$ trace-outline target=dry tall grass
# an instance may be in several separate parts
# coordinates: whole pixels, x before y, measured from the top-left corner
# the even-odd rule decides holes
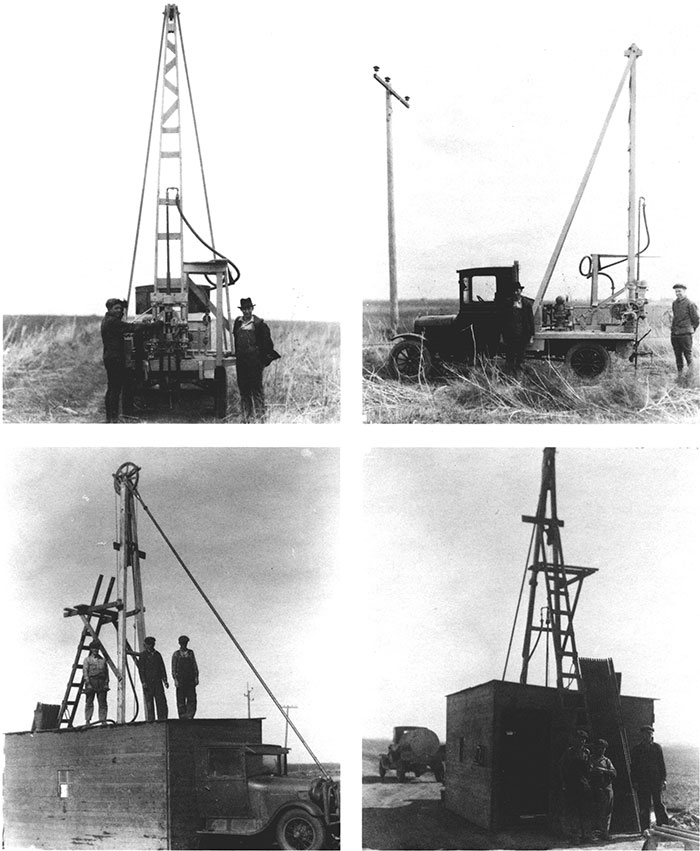
[[[700,386],[696,366],[694,374],[677,381],[675,364],[669,341],[659,337],[648,343],[649,357],[639,358],[637,370],[626,360],[614,359],[612,371],[596,384],[588,384],[570,376],[559,363],[544,361],[527,361],[522,379],[517,381],[503,372],[498,361],[484,362],[471,369],[445,367],[443,375],[428,382],[395,381],[389,377],[387,369],[389,344],[375,344],[366,348],[364,354],[364,405],[365,421],[373,423],[658,423],[687,423],[700,421]]]
[[[106,384],[98,317],[5,317],[3,359],[4,421],[18,423],[51,422],[102,422],[104,418],[104,395]],[[314,423],[339,421],[340,403],[339,354],[340,330],[336,323],[310,322],[271,322],[274,343],[282,358],[265,371],[265,387],[270,423]],[[215,422],[212,399],[197,391],[184,392],[181,405],[171,408],[154,391],[144,400],[147,409],[129,422]],[[233,369],[229,374],[229,415],[226,422],[239,422],[238,392]]]

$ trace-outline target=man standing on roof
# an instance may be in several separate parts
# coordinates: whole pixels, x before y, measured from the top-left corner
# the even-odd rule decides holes
[[[176,695],[178,715],[182,719],[193,719],[196,712],[197,706],[196,687],[199,682],[199,672],[194,652],[188,648],[189,636],[181,635],[178,640],[179,648],[172,656],[171,672],[176,689]]]
[[[687,298],[685,285],[678,283],[673,286],[675,297],[672,308],[671,342],[675,356],[678,375],[680,379],[684,366],[684,357],[689,373],[692,368],[693,335],[700,322],[697,306]]]
[[[153,636],[144,638],[145,650],[139,654],[137,663],[142,684],[144,697],[146,720],[150,722],[155,721],[155,710],[159,721],[168,719],[168,708],[164,688],[169,688],[167,674],[162,656],[155,648],[156,640]]]
[[[107,375],[107,388],[105,399],[106,423],[119,423],[119,404],[127,377],[124,335],[142,330],[145,323],[150,323],[151,316],[144,317],[143,323],[127,323],[122,320],[128,302],[117,298],[111,298],[106,301],[106,311],[101,323],[101,335],[103,343],[103,360]],[[133,401],[130,395],[125,392],[123,398],[123,407],[129,409]],[[163,323],[158,322],[151,326],[155,329]]]
[[[502,331],[505,347],[506,365],[512,374],[518,377],[522,369],[526,348],[534,336],[534,320],[531,300],[523,298],[522,293],[524,288],[517,282],[512,298],[506,305]]]
[[[274,349],[269,328],[263,319],[253,314],[254,305],[251,298],[241,298],[239,308],[243,314],[234,320],[233,333],[235,348],[237,379],[241,402],[241,411],[243,422],[264,421],[266,412],[263,385],[263,369],[281,356]]]
[[[666,786],[666,767],[662,749],[659,744],[653,741],[653,726],[645,725],[640,728],[641,737],[642,741],[631,750],[631,779],[637,794],[642,832],[650,827],[650,811],[653,804],[657,826],[668,824],[668,815],[661,799],[661,792]]]
[[[93,715],[95,696],[97,696],[98,704],[98,714],[99,722],[104,725],[107,720],[108,709],[107,704],[107,692],[109,688],[109,672],[106,660],[99,652],[101,645],[98,640],[93,640],[89,645],[89,654],[83,662],[83,689],[85,693],[85,724],[90,724]]]

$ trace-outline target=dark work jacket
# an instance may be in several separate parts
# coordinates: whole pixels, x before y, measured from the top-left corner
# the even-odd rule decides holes
[[[647,743],[643,742],[634,747],[631,751],[631,775],[633,784],[649,788],[660,787],[666,779],[666,770],[662,747],[656,742]]]
[[[264,320],[253,314],[253,320],[256,351],[243,353],[239,350],[241,339],[243,333],[241,329],[243,322],[243,318],[239,316],[234,320],[233,332],[235,347],[237,356],[246,358],[253,357],[257,357],[264,368],[275,360],[281,357],[274,349],[269,327]]]
[[[509,341],[519,340],[527,342],[534,334],[534,320],[531,300],[522,298],[522,307],[519,309],[514,308],[512,301],[509,301],[504,310],[503,325],[503,334],[504,340]]]
[[[102,320],[101,327],[101,333],[103,344],[103,359],[124,362],[125,358],[124,341],[124,334],[130,332],[137,330],[137,325],[133,323],[128,323],[107,313]]]
[[[194,684],[195,680],[198,680],[199,674],[198,668],[194,652],[188,648],[184,657],[178,650],[173,653],[171,664],[172,676],[177,683],[178,687]]]
[[[162,655],[156,650],[151,652],[146,649],[138,658],[138,664],[140,676],[142,683],[147,686],[153,686],[159,682],[167,682],[167,675]]]
[[[673,300],[672,306],[672,313],[673,317],[672,321],[671,332],[671,336],[677,336],[689,334],[693,334],[699,324],[699,318],[697,306],[687,298]]]

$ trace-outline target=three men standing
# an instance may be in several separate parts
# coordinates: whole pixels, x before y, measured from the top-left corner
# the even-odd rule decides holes
[[[685,285],[678,283],[673,286],[675,297],[672,308],[671,342],[675,357],[679,378],[682,374],[684,365],[684,358],[689,372],[692,367],[693,334],[700,323],[697,306],[687,298]]]
[[[178,640],[180,647],[175,652],[172,657],[171,669],[173,681],[175,685],[178,714],[179,718],[190,719],[194,718],[197,707],[196,687],[199,682],[199,672],[194,652],[188,648],[189,636],[181,635]]]

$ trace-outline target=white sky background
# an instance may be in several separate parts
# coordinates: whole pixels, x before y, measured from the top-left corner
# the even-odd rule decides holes
[[[5,560],[3,646],[14,667],[13,698],[3,702],[2,731],[28,730],[36,703],[61,703],[82,626],[77,618],[63,618],[63,608],[89,602],[99,572],[107,579],[115,574],[115,497],[112,475],[126,459],[142,466],[139,488],[145,502],[280,702],[299,706],[290,715],[320,760],[339,759],[333,718],[342,697],[333,643],[323,640],[335,628],[337,587],[334,558],[338,517],[338,452],[331,449],[18,449],[5,454]],[[147,555],[142,567],[147,633],[155,636],[170,675],[170,657],[182,632],[190,636],[200,669],[198,718],[246,717],[246,683],[253,685],[251,715],[264,717],[264,741],[283,743],[284,721],[140,507],[138,511],[139,544]],[[290,731],[291,761],[311,761]],[[116,630],[103,627],[107,647],[116,659]],[[168,692],[170,717],[177,717],[173,684]],[[116,712],[116,683],[112,677],[110,717]],[[133,621],[127,636],[134,647]],[[83,703],[77,721],[82,724]]]
[[[388,738],[396,724],[426,725],[445,737],[445,694],[501,677],[532,529],[520,516],[535,514],[540,486],[542,450],[533,449],[375,449],[366,456],[365,533],[366,583],[363,735]],[[696,526],[700,514],[699,451],[675,449],[560,449],[556,457],[558,516],[566,522],[561,535],[566,562],[600,570],[584,581],[574,625],[579,655],[611,659],[622,676],[622,694],[655,698],[656,728],[658,741],[698,744],[697,709],[688,692],[698,660],[697,595],[693,577],[697,568]],[[518,682],[529,589],[526,585],[506,679]],[[529,683],[544,684],[544,642],[531,661]]]
[[[241,3],[201,0],[179,6],[208,183],[217,248],[232,257],[244,273],[231,298],[251,295],[265,317],[339,319],[359,297],[387,297],[386,200],[384,90],[371,77],[375,63],[412,102],[410,111],[396,104],[394,122],[399,288],[401,297],[453,297],[458,267],[521,262],[522,279],[531,295],[538,285],[625,66],[624,50],[634,41],[645,51],[638,63],[638,191],[647,197],[654,259],[642,265],[653,297],[666,296],[674,280],[692,281],[695,265],[692,202],[696,193],[698,136],[697,5],[686,2],[552,3],[469,2]],[[3,140],[4,313],[102,313],[105,298],[127,291],[163,10],[162,0],[100,4],[77,0],[61,7],[39,1],[7,4],[1,55],[7,125]],[[592,251],[626,252],[626,92],[570,236],[571,252],[563,254],[552,285],[576,278],[579,257]],[[151,283],[151,227],[144,232],[144,267],[136,283]],[[185,198],[186,215],[203,235],[206,229],[192,191]],[[198,246],[186,252],[186,259],[207,259]],[[197,166],[192,147],[185,151],[185,166]],[[152,215],[154,194],[147,195],[145,215]]]

